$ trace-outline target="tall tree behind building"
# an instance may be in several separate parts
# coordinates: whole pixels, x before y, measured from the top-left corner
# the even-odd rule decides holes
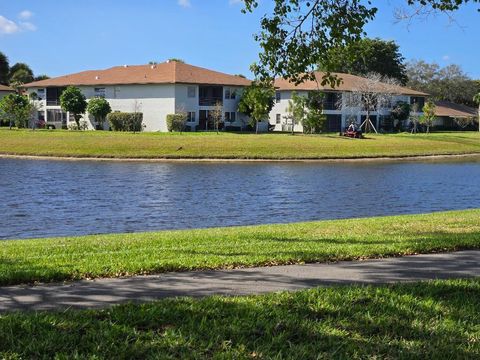
[[[480,90],[480,82],[472,79],[467,75],[459,65],[453,64],[443,67],[436,63],[428,63],[422,60],[415,60],[407,63],[407,73],[408,79],[407,86],[413,89],[429,93],[435,100],[443,100],[470,106],[475,106],[473,98]]]
[[[330,50],[329,58],[332,64],[328,65],[320,64],[320,70],[338,72],[364,76],[370,73],[376,73],[382,76],[398,80],[402,84],[406,84],[407,80],[405,59],[400,52],[399,47],[394,41],[385,41],[378,38],[373,39],[365,38],[344,47],[335,48]]]

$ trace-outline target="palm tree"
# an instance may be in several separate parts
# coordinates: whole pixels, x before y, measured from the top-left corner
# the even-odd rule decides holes
[[[478,104],[479,108],[478,106],[478,115],[479,129],[480,132],[480,93],[476,94],[473,98],[473,101]]]

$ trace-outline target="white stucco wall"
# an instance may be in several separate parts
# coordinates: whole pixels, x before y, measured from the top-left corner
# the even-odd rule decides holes
[[[195,123],[188,123],[193,127],[199,123],[199,114],[200,110],[212,110],[213,106],[199,106],[199,86],[188,84],[153,84],[149,85],[128,85],[106,86],[77,86],[88,100],[95,97],[95,88],[105,88],[105,98],[111,105],[112,111],[131,112],[137,111],[143,113],[143,122],[145,126],[145,131],[167,131],[166,116],[180,111],[195,112]],[[223,101],[223,115],[226,112],[236,112],[236,121],[226,125],[238,126],[242,126],[247,122],[244,116],[237,112],[239,99],[242,91],[242,87],[234,87],[224,86]],[[45,98],[36,102],[38,107],[45,113],[45,118],[48,109],[60,109],[60,106],[47,106]],[[237,93],[236,99],[225,99],[225,90],[228,88]],[[95,129],[94,119],[87,113],[82,120],[87,120],[90,129]],[[195,98],[188,98],[188,89],[189,85],[195,87]],[[28,88],[28,93],[36,92],[38,94],[39,88]],[[108,124],[104,125],[108,128]]]
[[[7,95],[13,92],[9,91],[0,91],[0,100]]]
[[[212,110],[214,106],[199,106],[199,85],[195,84],[175,84],[175,108],[177,112],[182,111],[191,112],[195,112],[195,121],[187,124],[193,127],[199,124],[200,114],[200,110]],[[223,118],[226,112],[236,112],[236,122],[228,122],[227,125],[234,126],[244,126],[246,122],[245,117],[237,111],[239,101],[242,91],[242,87],[229,86],[225,85],[223,88]],[[235,99],[225,99],[225,93],[228,88],[231,91],[235,91],[236,95]],[[195,98],[188,98],[188,88],[191,86],[195,87]]]
[[[269,120],[271,125],[275,125],[274,131],[281,131],[285,129],[285,125],[290,125],[292,121],[287,119],[289,103],[291,100],[293,91],[287,90],[280,90],[280,101],[275,103],[270,114],[270,118]],[[361,123],[361,117],[366,115],[366,112],[361,110],[360,108],[347,107],[344,102],[342,108],[337,110],[324,110],[323,113],[327,115],[341,115],[342,119],[342,128],[346,127],[348,122],[354,117],[358,125]],[[405,95],[400,95],[392,97],[392,103],[394,104],[400,101],[410,103],[410,97]],[[378,112],[370,112],[371,116],[383,115],[384,116],[389,115],[390,111],[385,109]],[[303,126],[300,124],[296,124],[294,131],[299,132],[303,132]],[[296,91],[297,95],[308,97],[308,91]],[[277,114],[280,115],[281,120],[280,124],[276,124]]]

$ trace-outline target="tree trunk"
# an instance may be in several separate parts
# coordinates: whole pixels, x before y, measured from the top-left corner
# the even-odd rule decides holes
[[[256,134],[258,134],[258,120],[256,120]]]
[[[480,105],[479,103],[478,113],[478,117],[479,129],[479,133],[480,131]]]

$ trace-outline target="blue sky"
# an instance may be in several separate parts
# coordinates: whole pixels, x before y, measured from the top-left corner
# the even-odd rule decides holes
[[[31,66],[36,74],[46,74],[54,76],[90,69],[97,69],[126,64],[141,64],[153,60],[161,62],[170,57],[179,57],[192,64],[235,74],[240,73],[250,76],[249,65],[256,60],[259,49],[253,38],[253,33],[258,32],[260,18],[271,7],[271,0],[262,0],[262,6],[253,14],[244,15],[240,11],[241,5],[238,0],[44,0],[0,0],[0,50],[8,56],[11,63],[26,62]],[[454,24],[445,16],[432,17],[424,21],[417,18],[411,25],[405,22],[395,23],[394,9],[405,4],[406,0],[375,0],[374,5],[381,7],[378,16],[367,28],[368,36],[397,41],[405,57],[437,62],[442,65],[457,63],[472,77],[480,79],[480,48],[477,43],[480,30],[480,16],[475,5],[468,6],[454,14]]]

